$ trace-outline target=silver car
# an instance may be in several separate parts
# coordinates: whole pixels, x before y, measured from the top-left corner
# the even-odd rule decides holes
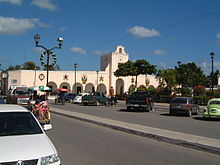
[[[176,97],[174,98],[173,98],[170,104],[169,110],[169,114],[172,115],[181,114],[185,114],[190,117],[193,115],[191,114],[198,114],[199,112],[199,106],[194,102],[193,98],[189,97]]]

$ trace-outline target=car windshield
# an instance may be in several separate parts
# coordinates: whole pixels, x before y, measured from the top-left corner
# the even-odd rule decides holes
[[[137,97],[144,97],[149,96],[149,93],[147,92],[134,92],[133,91],[132,96]]]
[[[187,102],[187,98],[176,98],[174,99],[173,99],[171,103],[179,103],[186,104]]]
[[[40,127],[32,115],[28,112],[1,112],[0,115],[0,136],[20,135],[37,134],[43,133]]]
[[[216,101],[210,101],[210,105],[213,104],[215,104],[220,105],[220,101],[214,100]]]

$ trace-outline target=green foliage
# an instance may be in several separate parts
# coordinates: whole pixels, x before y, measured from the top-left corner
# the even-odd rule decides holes
[[[201,68],[196,66],[196,64],[192,62],[190,63],[185,64],[181,64],[177,67],[175,67],[175,69],[177,73],[176,77],[177,79],[177,83],[183,87],[194,87],[198,85],[204,85],[206,84],[208,80]]]
[[[138,91],[147,91],[147,90],[146,86],[142,85],[138,87],[137,90]]]
[[[38,65],[37,67],[35,63],[31,61],[28,61],[26,62],[22,65],[16,65],[14,66],[10,65],[6,70],[10,71],[13,70],[23,70],[21,69],[26,70],[31,70],[40,69],[40,68]]]
[[[185,97],[189,96],[187,97],[192,96],[192,90],[190,88],[184,87],[183,88],[179,88],[175,91],[178,91],[176,92],[182,95],[180,96],[187,96]]]
[[[171,89],[175,87],[177,85],[176,72],[174,69],[165,69],[167,70],[163,69],[165,70],[158,70],[156,77],[158,79],[161,86],[166,87]]]
[[[120,63],[118,64],[118,68],[114,73],[115,76],[118,77],[122,76],[123,77],[130,76],[134,76],[136,77],[135,82],[135,86],[137,86],[137,79],[138,75],[145,74],[150,74],[156,73],[156,66],[154,65],[149,64],[149,62],[145,60],[141,59],[143,60],[136,60],[135,62],[129,61],[128,61],[124,63]]]

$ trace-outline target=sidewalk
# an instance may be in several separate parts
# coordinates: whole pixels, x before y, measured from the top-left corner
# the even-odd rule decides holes
[[[161,141],[191,148],[208,152],[214,153],[220,155],[220,140],[211,138],[204,137],[193,135],[177,132],[156,128],[135,124],[124,122],[113,120],[108,119],[80,113],[73,112],[55,108],[51,108],[51,112],[57,114],[76,119],[99,125],[117,130],[133,134],[140,136],[146,137]]]

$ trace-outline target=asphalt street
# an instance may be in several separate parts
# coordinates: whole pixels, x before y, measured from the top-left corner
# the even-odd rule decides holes
[[[197,164],[202,165],[216,165],[220,164],[220,156],[213,154],[199,151],[195,150],[150,139],[110,129],[105,127],[101,127],[90,123],[84,122],[66,117],[60,115],[52,114],[52,121],[53,129],[47,132],[48,135],[55,145],[58,151],[63,164],[66,165],[74,164],[75,165],[89,165],[93,164],[98,165],[143,165],[147,164],[152,165],[186,165],[184,164],[193,165]]]
[[[68,111],[86,114],[120,121],[125,122],[146,126],[163,129],[173,131],[190,134],[204,137],[220,139],[220,133],[219,128],[220,120],[204,120],[200,115],[191,117],[191,118],[183,116],[170,116],[168,113],[168,104],[156,104],[155,111],[151,112],[139,112],[135,111],[131,112],[126,111],[125,103],[120,101],[119,106],[115,107],[98,106],[82,106],[84,105],[66,103],[65,105],[55,105],[51,102],[51,107],[60,108]]]

